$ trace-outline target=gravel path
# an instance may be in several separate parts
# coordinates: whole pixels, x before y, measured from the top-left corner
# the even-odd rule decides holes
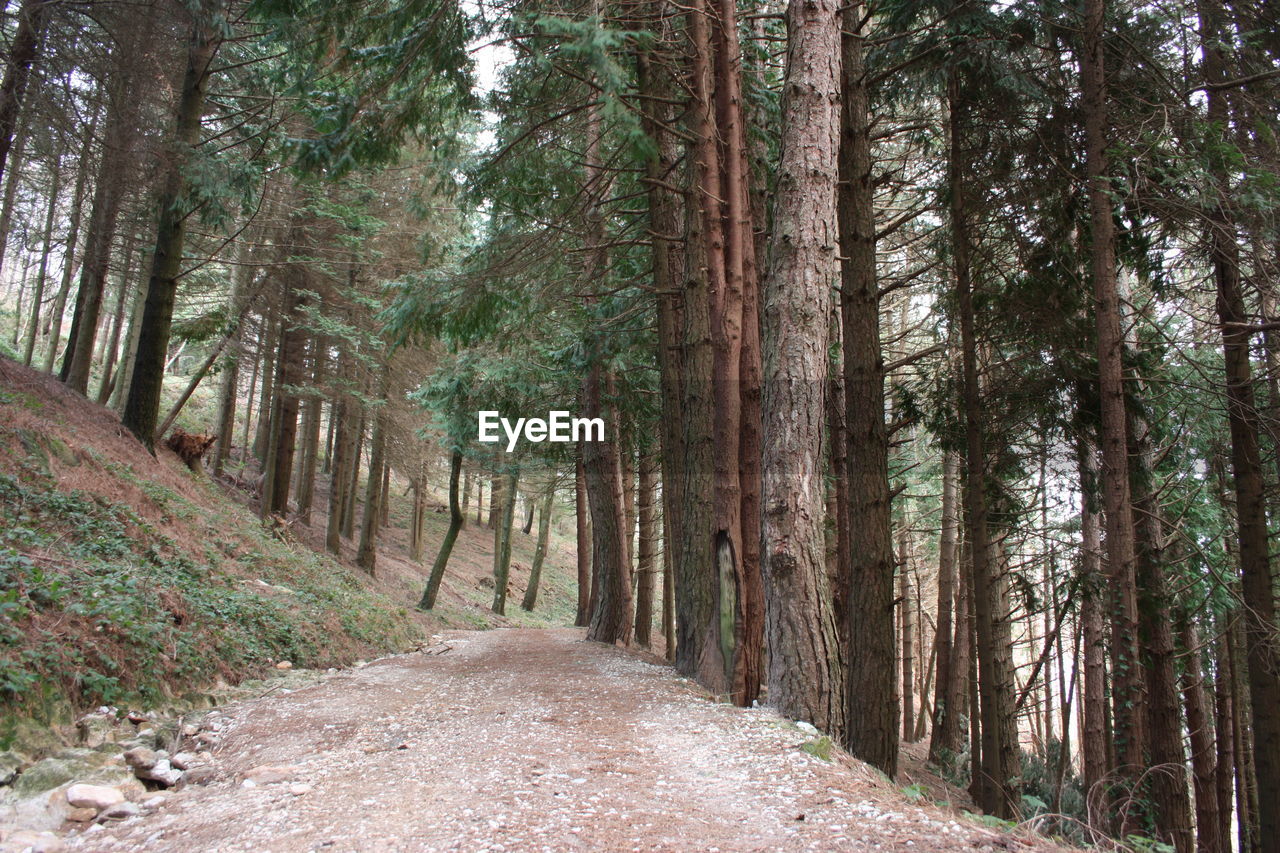
[[[829,763],[799,749],[810,737],[766,709],[742,710],[714,703],[668,668],[615,648],[584,642],[578,630],[510,630],[447,634],[445,654],[418,653],[383,659],[290,694],[268,696],[225,709],[229,721],[217,750],[220,778],[173,794],[157,812],[66,839],[74,850],[269,851],[809,850],[870,849],[933,851],[1033,849],[1027,841],[979,826],[940,809],[912,804],[884,779],[838,753]]]

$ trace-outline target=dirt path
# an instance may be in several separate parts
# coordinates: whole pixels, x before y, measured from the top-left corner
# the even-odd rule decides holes
[[[448,635],[451,651],[438,655],[417,653],[381,660],[285,696],[269,696],[227,709],[231,720],[217,749],[221,778],[174,794],[156,813],[66,840],[76,850],[270,851],[565,850],[810,850],[855,849],[938,850],[1031,849],[1025,842],[935,809],[911,805],[894,787],[848,759],[829,764],[798,749],[809,737],[766,709],[740,710],[711,702],[668,669],[624,652],[584,641],[577,630],[510,630]],[[244,774],[265,765],[293,767],[284,781],[246,786]]]

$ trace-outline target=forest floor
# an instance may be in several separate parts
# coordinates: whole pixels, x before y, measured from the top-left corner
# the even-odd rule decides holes
[[[270,695],[223,708],[215,777],[207,784],[172,792],[155,812],[67,837],[70,850],[274,851],[567,850],[794,850],[883,849],[922,851],[1056,849],[1042,838],[990,828],[946,809],[912,800],[888,780],[766,709],[739,709],[715,702],[654,658],[584,641],[577,629],[504,629],[486,632],[447,632],[428,650],[384,658],[285,695]]]

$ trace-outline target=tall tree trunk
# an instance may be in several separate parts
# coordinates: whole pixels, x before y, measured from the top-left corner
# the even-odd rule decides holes
[[[1217,295],[1216,305],[1222,331],[1228,419],[1239,550],[1244,644],[1251,711],[1252,767],[1256,782],[1258,843],[1264,853],[1280,852],[1280,745],[1280,628],[1276,616],[1275,581],[1270,558],[1264,482],[1259,444],[1260,425],[1250,358],[1249,318],[1242,289],[1237,225],[1228,204],[1230,182],[1227,165],[1216,152],[1209,161],[1214,197],[1221,199],[1215,209],[1207,212],[1210,249]],[[1222,85],[1228,76],[1217,6],[1209,2],[1198,3],[1204,79],[1208,84],[1208,119],[1216,137],[1228,127],[1228,94]]]
[[[145,305],[145,293],[139,288],[135,288],[129,315],[129,329],[125,342],[120,365],[110,399],[110,406],[118,412],[122,412],[124,403],[127,399],[132,377],[133,366],[136,360],[137,349]],[[139,258],[140,270],[146,259]]]
[[[350,479],[350,472],[353,438],[351,434],[349,409],[351,404],[345,399],[340,399],[333,405],[331,417],[336,420],[334,444],[334,456],[329,483],[329,501],[325,543],[328,553],[339,555],[341,551],[342,527],[346,506],[347,485]]]
[[[43,230],[42,247],[31,305],[31,314],[23,354],[23,365],[31,366],[40,329],[40,316],[43,305],[49,258],[51,253],[54,221],[61,189],[61,150],[54,155],[50,178],[50,187]]]
[[[450,462],[449,501],[450,523],[429,574],[428,582],[418,606],[421,610],[430,610],[434,608],[442,580],[453,548],[465,520],[459,501],[459,482],[462,465],[462,453],[456,448],[451,453]]]
[[[1216,747],[1215,789],[1217,794],[1218,834],[1221,850],[1229,851],[1231,847],[1235,784],[1234,771],[1236,766],[1233,696],[1228,635],[1228,630],[1223,630],[1220,623],[1218,637],[1214,645],[1216,663],[1214,677],[1214,700]]]
[[[302,289],[303,283],[295,280],[302,272],[294,268],[286,268],[283,277],[285,289],[273,396],[271,425],[263,490],[262,508],[264,518],[272,515],[283,518],[287,515],[297,441],[298,416],[300,404],[297,389],[304,385],[306,332],[299,327],[306,299]],[[291,227],[292,239],[286,240],[289,245],[296,246],[300,229]]]
[[[841,586],[849,591],[845,618],[849,656],[845,683],[846,746],[851,753],[893,777],[897,773],[899,704],[896,690],[894,612],[894,566],[890,522],[891,503],[887,470],[888,437],[884,421],[884,369],[880,344],[879,297],[876,263],[876,231],[873,195],[868,79],[865,59],[868,19],[865,3],[855,0],[843,7],[842,123],[839,162],[840,179],[838,201],[842,263],[841,306],[849,500],[849,518],[840,520],[854,545],[852,562]]]
[[[531,612],[535,608],[539,589],[541,574],[548,548],[549,540],[550,522],[555,491],[553,483],[546,487],[539,509],[537,542],[531,566],[529,578],[521,605],[522,609]]]
[[[106,342],[102,374],[96,401],[100,405],[107,404],[115,386],[120,380],[120,376],[115,372],[119,351],[121,333],[126,324],[125,315],[128,295],[131,289],[135,238],[131,232],[126,238],[122,254],[122,268],[118,277],[116,298],[111,323],[111,331]]]
[[[281,330],[279,300],[271,300],[263,317],[259,332],[256,359],[260,366],[261,380],[258,396],[258,410],[251,453],[262,465],[263,471],[270,446],[271,427],[275,392],[275,380],[278,369],[276,360]]]
[[[24,102],[32,68],[39,58],[43,33],[49,15],[55,4],[53,0],[23,0],[17,12],[17,26],[7,54],[5,76],[0,85],[0,179],[4,176],[6,164],[18,124],[18,118]]]
[[[651,645],[654,589],[654,580],[657,573],[656,555],[657,551],[658,523],[657,501],[658,461],[653,453],[642,453],[639,463],[638,519],[638,541],[635,568],[637,575],[634,637],[638,644],[647,648]]]
[[[257,268],[251,263],[251,246],[264,229],[256,227],[237,251],[237,264],[232,277],[232,285],[227,304],[228,317],[236,318],[229,334],[221,372],[218,398],[217,437],[213,460],[213,472],[215,476],[221,475],[229,455],[233,439],[236,408],[239,390],[239,365],[243,355],[244,317],[251,298],[249,290]]]
[[[575,509],[577,588],[577,606],[574,626],[585,627],[590,619],[589,603],[592,573],[591,568],[591,551],[592,535],[590,527],[588,499],[586,491],[585,473],[580,455],[575,467]]]
[[[504,615],[508,590],[511,558],[512,536],[517,498],[518,472],[513,469],[503,475],[501,493],[501,515],[495,530],[494,571],[495,590],[492,608],[493,612],[499,615]]]
[[[134,146],[139,132],[139,101],[136,92],[142,67],[134,53],[151,49],[148,43],[155,30],[153,15],[145,15],[137,32],[128,27],[115,59],[115,75],[111,84],[102,149],[81,266],[79,285],[60,377],[68,386],[82,394],[87,391],[111,254],[117,223],[127,184],[136,171]],[[181,163],[185,161],[188,149],[199,141],[200,115],[203,99],[202,79],[196,93],[199,101],[193,116],[183,116],[181,101],[173,144],[175,148],[161,182],[160,212],[162,228],[166,220],[163,211],[170,211],[167,221],[181,225],[182,221],[174,207],[180,203],[182,194]]]
[[[1146,767],[1146,696],[1140,667],[1136,572],[1136,548],[1128,469],[1128,449],[1123,364],[1123,340],[1115,256],[1114,227],[1106,151],[1109,135],[1106,95],[1107,85],[1104,55],[1105,0],[1085,0],[1082,45],[1080,57],[1086,142],[1086,169],[1091,218],[1091,272],[1094,287],[1101,415],[1102,480],[1106,528],[1106,553],[1113,598],[1111,628],[1113,727],[1118,775],[1133,793]],[[1125,808],[1120,833],[1125,837],[1138,829],[1139,808]],[[1115,786],[1120,797],[1126,796],[1125,785]]]
[[[645,164],[658,330],[657,355],[662,412],[660,432],[663,544],[663,621],[668,659],[675,653],[674,633],[668,634],[667,625],[674,626],[674,601],[668,601],[668,593],[674,594],[674,566],[681,563],[682,524],[684,508],[682,496],[683,470],[682,351],[684,246],[679,239],[684,213],[684,197],[671,189],[678,179],[676,172],[683,155],[680,142],[671,129],[678,120],[676,100],[677,87],[671,71],[675,58],[668,46],[673,42],[675,8],[665,0],[658,0],[650,5],[646,28],[660,35],[653,50],[640,51],[637,56],[637,87],[646,98],[641,102],[643,126],[657,154]]]
[[[46,373],[51,373],[61,346],[61,331],[67,298],[74,273],[76,249],[79,241],[83,204],[90,170],[87,155],[80,161],[71,205],[65,242],[59,288],[49,315],[49,323],[46,329],[47,346],[41,368]],[[87,125],[81,143],[82,150],[87,152],[91,148],[97,125],[98,116],[95,111]]]
[[[605,441],[584,442],[582,454],[588,500],[591,512],[593,566],[599,578],[599,590],[590,617],[587,639],[600,642],[629,644],[632,632],[632,607],[630,561],[625,533],[625,517],[617,413],[612,407],[606,408],[603,399],[614,395],[614,379],[597,364],[590,369],[584,384],[584,415],[589,418],[603,417],[608,431]]]
[[[1097,495],[1099,491],[1097,453],[1092,441],[1082,436],[1078,441],[1077,455],[1081,482],[1081,586],[1083,593],[1080,619],[1083,639],[1082,757],[1083,781],[1089,825],[1098,832],[1105,832],[1107,825],[1107,805],[1104,800],[1104,781],[1108,773],[1107,736],[1107,720],[1104,621],[1105,581],[1102,568],[1102,552]]]
[[[1016,781],[1019,775],[1017,743],[1006,740],[1014,701],[1003,665],[1003,635],[1009,630],[1003,606],[1002,581],[993,571],[996,562],[989,527],[986,494],[987,461],[984,432],[982,390],[979,383],[978,346],[970,262],[972,243],[968,191],[969,157],[968,149],[969,107],[964,84],[954,70],[949,84],[950,134],[949,190],[952,243],[957,310],[960,328],[962,373],[961,394],[966,447],[964,487],[966,538],[971,556],[977,657],[981,755],[978,775],[974,777],[975,798],[984,811],[1006,819],[1014,817],[1020,804]]]
[[[1199,853],[1228,853],[1219,834],[1219,823],[1214,732],[1210,724],[1201,669],[1201,647],[1192,614],[1183,614],[1181,631],[1184,650],[1186,657],[1181,679],[1181,687],[1186,710],[1187,726],[1191,748],[1191,758],[1195,799],[1196,849]]]
[[[938,764],[946,761],[957,752],[959,744],[959,697],[952,692],[951,672],[953,664],[952,612],[955,599],[958,520],[957,505],[957,485],[961,458],[953,451],[946,451],[943,460],[942,489],[942,521],[939,549],[937,612],[935,643],[937,661],[932,729],[929,753],[929,760]]]
[[[220,41],[218,31],[205,17],[212,18],[221,4],[215,0],[204,0],[193,24],[187,54],[187,67],[177,108],[172,156],[167,165],[159,204],[160,220],[132,379],[122,422],[149,450],[153,448],[161,398],[164,367],[183,252],[187,214],[181,203],[186,187],[184,165],[200,141],[201,119],[210,67]]]
[[[909,522],[904,511],[898,531],[899,605],[901,636],[900,656],[902,665],[901,694],[903,709],[903,722],[902,741],[912,743],[915,712],[914,702],[915,656],[915,595],[911,581],[907,527]]]
[[[369,465],[360,537],[357,552],[357,565],[371,575],[375,574],[377,558],[377,539],[380,522],[382,501],[387,498],[383,493],[383,479],[382,472],[385,461],[386,433],[386,413],[380,407],[373,412],[374,421],[370,444]],[[385,400],[388,367],[384,369],[380,399]]]
[[[348,479],[344,482],[345,494],[343,501],[343,514],[341,528],[341,535],[348,539],[353,537],[355,530],[355,522],[358,499],[362,460],[366,429],[367,416],[362,405],[352,410],[350,416],[352,420],[350,460],[348,467]],[[370,465],[369,472],[373,470]]]
[[[782,135],[769,252],[769,267],[764,283],[764,382],[762,570],[765,590],[769,701],[785,716],[806,721],[838,737],[844,729],[842,672],[839,641],[825,561],[822,438],[825,415],[831,282],[837,277],[839,237],[836,206],[841,52],[840,19],[835,0],[791,0],[787,12],[789,36],[782,108]]]

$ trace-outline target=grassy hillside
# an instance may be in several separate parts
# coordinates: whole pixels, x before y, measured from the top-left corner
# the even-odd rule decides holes
[[[339,666],[360,657],[413,648],[437,625],[564,624],[573,618],[573,554],[564,548],[565,531],[557,531],[537,614],[522,614],[519,605],[534,538],[517,533],[509,620],[489,614],[492,532],[471,525],[460,538],[436,615],[426,616],[413,611],[427,569],[404,558],[406,500],[394,502],[391,527],[385,528],[377,578],[371,578],[346,563],[317,552],[324,531],[295,526],[287,542],[272,536],[259,524],[246,496],[187,469],[167,450],[153,457],[121,427],[115,413],[85,401],[48,377],[0,358],[0,711],[9,730],[18,716],[55,720],[97,703],[157,706],[190,700],[219,682],[233,683],[262,673],[282,659],[303,667]],[[428,560],[443,533],[444,514],[429,513]]]

